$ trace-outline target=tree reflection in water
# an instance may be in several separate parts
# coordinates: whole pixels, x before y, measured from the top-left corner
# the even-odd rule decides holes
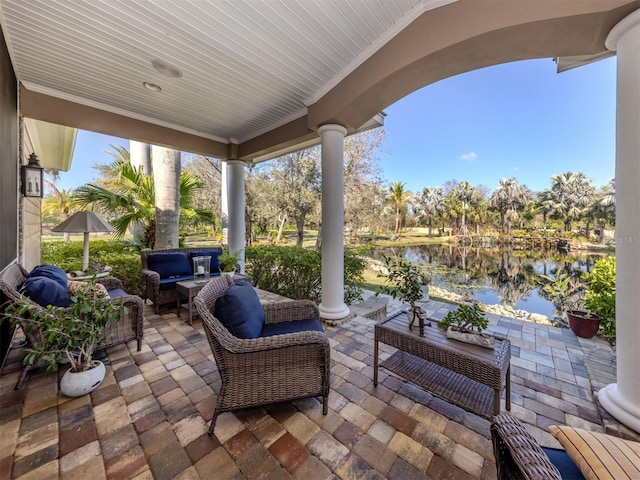
[[[527,250],[484,248],[467,245],[459,246],[444,244],[430,244],[421,246],[397,247],[390,249],[377,249],[368,253],[374,258],[381,259],[381,253],[402,256],[410,261],[427,263],[432,274],[432,283],[470,299],[475,299],[488,304],[501,304],[553,317],[557,315],[552,299],[541,288],[540,275],[553,277],[559,269],[578,281],[582,272],[589,272],[600,255],[590,254],[559,253],[551,250]]]

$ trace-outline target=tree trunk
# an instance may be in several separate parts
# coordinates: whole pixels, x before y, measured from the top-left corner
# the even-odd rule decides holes
[[[317,235],[315,248],[316,250],[320,250],[322,245],[321,224],[319,224],[318,227],[318,231]]]
[[[142,172],[146,175],[151,175],[152,169],[150,150],[150,144],[130,140],[130,162],[133,167],[137,168],[142,167]],[[139,244],[144,242],[145,233],[144,226],[138,223],[132,223],[130,229],[133,237],[134,243]]]
[[[181,167],[179,151],[153,145],[152,154],[156,215],[156,234],[155,245],[156,249],[179,247],[179,203],[180,199],[179,186]]]
[[[137,168],[142,167],[142,172],[146,175],[151,175],[152,169],[152,165],[150,153],[150,144],[130,140],[130,161],[131,165]]]
[[[297,236],[296,246],[301,247],[302,247],[303,243],[304,233],[304,224],[305,214],[301,212],[300,212],[296,218]]]
[[[276,239],[275,239],[278,244],[282,238],[283,234],[283,230],[287,220],[287,215],[282,215],[284,216],[278,217],[279,224]]]

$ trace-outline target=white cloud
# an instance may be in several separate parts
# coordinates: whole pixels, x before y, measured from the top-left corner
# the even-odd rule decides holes
[[[464,161],[467,161],[472,162],[476,160],[477,156],[478,155],[474,152],[470,152],[460,156],[460,159]]]

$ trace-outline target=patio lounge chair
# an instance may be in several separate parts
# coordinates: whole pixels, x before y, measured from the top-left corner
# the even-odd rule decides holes
[[[329,387],[330,344],[320,325],[318,307],[311,301],[299,300],[260,305],[257,295],[249,283],[241,282],[234,285],[230,278],[223,276],[212,279],[197,295],[194,302],[199,313],[222,380],[208,435],[213,434],[217,416],[223,412],[307,397],[323,396],[323,414],[327,415]],[[234,291],[247,297],[238,299],[242,307],[257,301],[253,311],[259,314],[263,311],[264,323],[253,329],[254,338],[241,338],[231,333],[230,328],[238,334],[239,324],[248,320],[227,310],[232,318],[220,318],[220,306]]]

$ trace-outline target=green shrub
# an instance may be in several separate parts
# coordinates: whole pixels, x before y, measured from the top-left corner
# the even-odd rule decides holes
[[[607,257],[597,260],[591,273],[587,273],[582,276],[587,285],[584,302],[587,309],[591,312],[601,317],[600,332],[610,341],[614,341],[616,333],[615,302],[616,304],[616,268],[615,257]]]
[[[123,241],[95,240],[90,242],[89,251],[90,266],[93,262],[97,262],[102,266],[108,266],[112,267],[111,275],[118,278],[122,281],[124,290],[131,294],[142,296],[144,291],[144,281],[141,271],[141,260],[138,248],[130,243]],[[55,240],[42,242],[42,263],[57,265],[67,272],[82,270],[83,241],[71,241],[67,243]]]
[[[246,247],[246,273],[251,276],[256,287],[293,299],[309,299],[319,304],[321,300],[321,252],[296,247],[270,246]],[[345,303],[350,304],[361,299],[364,265],[363,261],[347,251],[344,261]]]

